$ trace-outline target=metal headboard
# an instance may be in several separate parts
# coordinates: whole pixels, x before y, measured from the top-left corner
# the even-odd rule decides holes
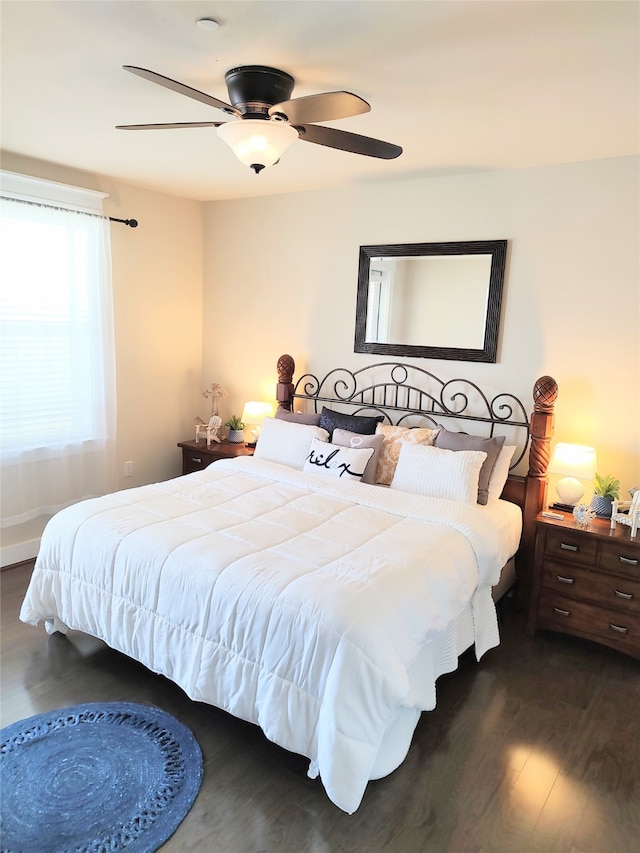
[[[503,392],[489,398],[478,385],[467,379],[442,380],[432,373],[420,367],[390,362],[379,362],[354,371],[343,368],[333,369],[321,379],[309,372],[301,376],[290,390],[288,399],[305,401],[307,410],[311,409],[317,413],[325,405],[330,408],[341,407],[353,414],[381,414],[388,424],[412,426],[427,425],[432,426],[443,425],[455,430],[469,431],[466,422],[483,425],[482,431],[486,437],[505,434],[508,442],[517,446],[511,465],[512,470],[520,463],[527,451],[529,440],[529,417],[521,400],[509,393]]]

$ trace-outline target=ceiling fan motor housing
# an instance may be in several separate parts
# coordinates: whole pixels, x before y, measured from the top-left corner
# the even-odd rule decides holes
[[[245,117],[268,117],[268,108],[273,105],[290,99],[295,84],[294,77],[280,70],[260,65],[252,66],[242,66],[230,69],[225,75],[225,79],[231,104],[238,109]]]

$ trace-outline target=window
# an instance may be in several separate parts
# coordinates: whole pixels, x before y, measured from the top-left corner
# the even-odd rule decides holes
[[[115,383],[109,229],[108,219],[101,214],[103,195],[2,173],[0,251],[0,434],[2,465],[2,527],[50,513],[83,498],[105,493],[112,487],[112,454],[115,435]]]

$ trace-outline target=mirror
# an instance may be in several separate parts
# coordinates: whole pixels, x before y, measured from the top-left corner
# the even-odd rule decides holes
[[[489,362],[496,362],[502,293],[506,259],[507,240],[360,246],[356,317],[355,352],[402,356]]]

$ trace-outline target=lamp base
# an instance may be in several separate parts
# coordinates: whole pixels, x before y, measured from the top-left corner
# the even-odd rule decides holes
[[[575,507],[574,505],[559,502],[555,502],[550,505],[550,509],[562,511],[572,513]]]

